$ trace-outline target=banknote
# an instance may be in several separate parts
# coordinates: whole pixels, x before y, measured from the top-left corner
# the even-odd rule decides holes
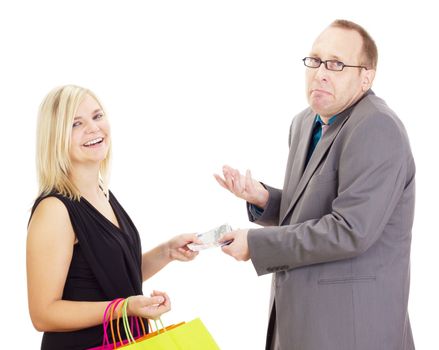
[[[232,227],[228,224],[224,224],[202,233],[198,233],[197,236],[200,240],[202,244],[191,243],[186,246],[193,251],[198,251],[206,249],[215,247],[219,247],[231,243],[231,241],[227,241],[225,242],[219,243],[219,240],[228,232],[232,231]]]

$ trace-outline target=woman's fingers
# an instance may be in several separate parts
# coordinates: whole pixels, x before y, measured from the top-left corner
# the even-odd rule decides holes
[[[151,293],[151,297],[148,297],[141,295],[130,297],[130,301],[128,305],[130,311],[132,315],[148,318],[156,319],[160,317],[163,313],[167,312],[171,309],[171,305],[170,300],[167,294],[163,292],[158,291],[154,291]]]

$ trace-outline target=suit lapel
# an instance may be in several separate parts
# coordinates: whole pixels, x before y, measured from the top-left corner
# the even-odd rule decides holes
[[[281,210],[280,224],[281,226],[289,213],[294,207],[300,196],[322,160],[329,150],[337,135],[348,118],[353,109],[353,106],[337,116],[336,120],[334,122],[325,132],[321,139],[318,143],[308,163],[305,168],[305,163],[308,150],[309,144],[311,138],[310,134],[314,124],[314,118],[308,118],[312,121],[307,120],[304,124],[304,129],[302,135],[308,139],[303,141],[302,141],[299,146],[298,152],[300,169],[292,169],[288,186],[287,193],[293,193],[291,200],[284,201],[284,204],[290,204],[285,211]],[[298,175],[302,173],[302,177]]]
[[[315,113],[311,111],[304,118],[302,123],[299,127],[298,131],[293,131],[291,137],[293,138],[292,142],[295,142],[294,138],[299,138],[300,140],[298,143],[296,152],[290,152],[290,153],[287,165],[286,182],[284,186],[284,195],[282,196],[282,200],[280,210],[281,218],[285,212],[286,213],[291,203],[292,196],[295,192],[304,171],[305,165],[315,119]],[[293,143],[290,147],[294,147]]]

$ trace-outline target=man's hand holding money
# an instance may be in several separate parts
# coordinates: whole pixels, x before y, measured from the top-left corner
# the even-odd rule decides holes
[[[249,229],[244,229],[242,230],[236,230],[225,234],[220,241],[221,242],[232,240],[231,243],[222,247],[223,252],[233,257],[239,261],[245,261],[249,260],[250,256],[247,238],[248,233]]]

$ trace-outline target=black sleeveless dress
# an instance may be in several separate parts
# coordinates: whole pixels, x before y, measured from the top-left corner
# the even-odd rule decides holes
[[[142,256],[140,238],[137,230],[130,218],[111,192],[109,200],[119,224],[119,229],[84,198],[79,201],[71,200],[59,194],[52,194],[37,199],[32,209],[32,215],[35,209],[42,200],[50,195],[62,201],[67,208],[73,228],[78,241],[74,247],[73,254],[64,289],[62,299],[72,301],[109,301],[120,297],[125,298],[129,296],[142,294],[142,279],[141,266]],[[41,350],[82,350],[102,344],[103,336],[102,325],[71,332],[45,332],[42,339]]]

